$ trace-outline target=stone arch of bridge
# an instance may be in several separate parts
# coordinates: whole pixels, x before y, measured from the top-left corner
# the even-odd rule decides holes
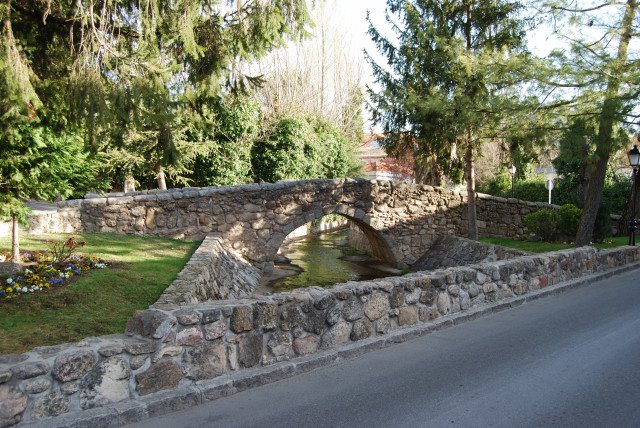
[[[373,226],[364,212],[342,204],[333,207],[329,207],[309,213],[302,213],[296,216],[283,227],[283,233],[278,233],[273,235],[267,244],[268,251],[266,259],[268,266],[272,266],[278,251],[286,238],[293,230],[310,222],[321,218],[327,215],[337,214],[347,219],[360,229],[367,239],[371,247],[372,255],[380,260],[393,265],[398,265],[401,258],[396,254],[393,242],[378,229]]]

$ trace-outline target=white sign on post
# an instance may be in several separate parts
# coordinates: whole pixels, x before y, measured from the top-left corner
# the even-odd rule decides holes
[[[545,185],[545,186],[548,190],[548,203],[551,204],[552,200],[552,191],[554,187],[554,180],[552,179],[547,179]]]
[[[553,190],[554,186],[554,182],[553,179],[547,179],[546,182],[545,186],[549,191]]]

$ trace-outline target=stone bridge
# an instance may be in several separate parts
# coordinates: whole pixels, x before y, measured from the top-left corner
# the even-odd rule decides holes
[[[292,181],[232,186],[145,191],[129,193],[112,193],[105,196],[88,195],[86,199],[65,201],[58,204],[56,211],[42,214],[32,222],[31,232],[110,232],[194,238],[212,235],[220,238],[254,265],[264,271],[270,271],[277,252],[287,235],[299,226],[329,214],[338,214],[352,221],[368,239],[373,255],[395,265],[410,265],[423,255],[437,237],[443,235],[465,236],[467,232],[466,194],[424,185],[355,179]],[[478,194],[477,206],[479,236],[522,237],[527,233],[522,220],[526,214],[549,205]]]
[[[191,188],[109,195],[68,201],[38,211],[30,232],[116,232],[205,239],[173,283],[150,309],[135,312],[127,324],[126,333],[88,338],[77,343],[36,348],[21,355],[0,356],[0,428],[21,422],[24,426],[122,426],[174,410],[179,410],[265,383],[272,382],[384,346],[561,291],[639,266],[640,247],[624,247],[599,251],[588,247],[535,255],[500,257],[471,264],[367,281],[339,284],[327,289],[313,287],[266,295],[254,292],[262,270],[267,271],[285,237],[298,226],[333,212],[348,218],[364,233],[377,257],[400,264],[411,264],[426,254],[437,267],[457,260],[444,253],[438,261],[436,248],[453,248],[459,240],[469,255],[481,252],[479,244],[450,236],[466,234],[466,198],[459,193],[426,186],[362,180],[313,180],[213,188]],[[526,214],[548,205],[477,195],[479,234],[520,237],[527,233],[521,221]]]

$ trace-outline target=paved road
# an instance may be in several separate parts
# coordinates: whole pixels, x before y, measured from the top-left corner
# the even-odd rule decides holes
[[[640,426],[640,271],[633,271],[593,285],[527,304],[365,355],[359,358],[319,369],[312,372],[250,390],[194,408],[147,421],[144,427],[304,427],[471,426],[475,427],[606,426]]]

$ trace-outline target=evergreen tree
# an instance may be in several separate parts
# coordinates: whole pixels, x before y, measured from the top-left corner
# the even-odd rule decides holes
[[[105,151],[111,164],[109,170],[126,174],[136,170],[155,173],[162,188],[166,171],[176,180],[186,179],[191,160],[206,150],[187,138],[194,116],[199,116],[221,96],[260,83],[260,77],[243,75],[239,64],[259,58],[291,38],[302,37],[309,22],[305,0],[260,0],[234,1],[204,0],[119,0],[100,2],[88,0],[71,1],[3,0],[16,24],[16,37],[8,43],[15,50],[23,49],[26,64],[31,64],[34,73],[22,82],[25,90],[32,86],[45,104],[55,99],[74,121],[83,127],[87,144],[95,151]],[[67,99],[54,98],[53,93],[69,93]],[[51,82],[57,90],[47,90],[46,82]],[[41,77],[41,83],[36,82],[35,76]]]
[[[15,39],[13,32],[11,1],[0,2],[0,20],[2,24],[0,35],[0,218],[4,220],[8,219],[12,220],[12,258],[14,262],[20,262],[18,227],[18,223],[26,223],[26,216],[29,211],[23,202],[27,199],[36,198],[52,200],[56,195],[66,196],[71,192],[72,184],[89,183],[94,172],[76,139],[76,135],[51,125],[57,121],[54,114],[47,116],[40,100],[31,81],[34,77]]]
[[[261,117],[260,106],[253,97],[245,96],[230,96],[217,103],[202,124],[197,124],[188,133],[189,140],[207,146],[207,151],[195,157],[192,178],[196,186],[233,185],[245,183],[251,179],[251,163],[250,156],[251,148],[260,128]]]
[[[640,91],[640,73],[638,51],[630,49],[632,40],[639,36],[638,25],[638,0],[627,0],[623,2],[595,1],[578,4],[574,1],[559,0],[546,2],[546,6],[558,24],[557,33],[571,44],[570,52],[554,51],[551,58],[552,66],[547,69],[547,75],[541,74],[538,78],[558,93],[559,100],[564,100],[567,111],[563,113],[570,118],[579,117],[596,125],[592,147],[586,163],[586,184],[583,213],[575,242],[576,246],[587,245],[591,241],[595,222],[601,204],[608,163],[613,152],[630,143],[627,131],[638,132],[630,126],[637,124],[637,108]]]
[[[586,164],[592,149],[592,145],[596,134],[596,130],[593,122],[589,124],[582,116],[574,119],[567,129],[561,136],[559,140],[559,152],[557,157],[553,161],[553,165],[557,174],[564,177],[565,185],[570,190],[575,193],[574,199],[579,207],[584,207],[585,194],[587,181],[586,172]]]
[[[381,91],[369,90],[374,121],[382,125],[385,136],[384,145],[391,151],[411,151],[416,162],[416,176],[428,177],[433,184],[440,184],[444,172],[453,175],[462,165],[467,186],[469,238],[477,239],[475,203],[474,159],[483,140],[496,138],[500,129],[504,128],[505,110],[514,108],[512,104],[517,97],[510,90],[517,81],[514,71],[522,62],[512,53],[523,50],[523,24],[518,18],[520,6],[517,2],[502,0],[388,0],[388,21],[395,33],[396,40],[385,37],[370,22],[369,33],[381,53],[386,57],[388,66],[377,64],[369,57],[376,80],[381,86]]]

